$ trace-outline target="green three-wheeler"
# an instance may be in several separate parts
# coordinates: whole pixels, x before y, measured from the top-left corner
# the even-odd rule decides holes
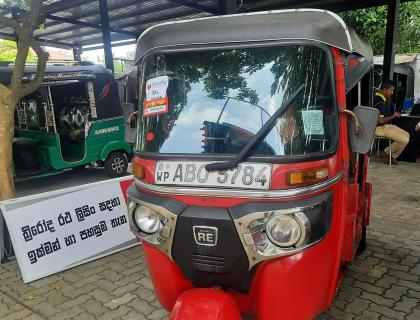
[[[112,177],[118,177],[125,174],[132,154],[132,145],[125,141],[125,124],[118,95],[117,85],[111,72],[100,66],[86,63],[81,65],[67,66],[47,66],[42,86],[38,90],[22,99],[16,107],[15,120],[15,133],[13,143],[13,164],[15,177],[20,178],[37,177],[53,174],[68,168],[80,169],[87,165],[104,166],[107,173]],[[7,84],[10,80],[12,69],[8,67],[0,67],[0,82]],[[35,68],[27,67],[22,81],[29,81],[35,76]]]

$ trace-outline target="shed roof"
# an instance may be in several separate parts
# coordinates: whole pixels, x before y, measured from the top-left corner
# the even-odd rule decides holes
[[[395,57],[394,63],[395,65],[402,64],[408,64],[412,62],[417,59],[420,59],[420,54],[413,53],[411,54],[396,54]],[[374,59],[374,64],[378,65],[382,65],[383,63],[383,59],[384,59],[383,55],[379,56],[375,56]]]
[[[125,41],[129,43],[134,43],[139,35],[147,28],[157,23],[179,19],[204,17],[217,14],[217,0],[199,0],[189,5],[181,5],[182,1],[150,0],[139,1],[135,0],[108,0],[109,23],[111,30],[111,41]],[[44,12],[46,16],[45,30],[36,30],[35,35],[39,41],[47,45],[66,48],[78,47],[102,44],[101,20],[98,0],[44,0]],[[0,38],[11,39],[15,37],[13,31],[0,25]],[[10,9],[0,5],[0,15],[12,16]],[[24,11],[17,9],[19,18],[23,19]]]
[[[364,56],[368,61],[373,62],[373,56],[371,47],[353,31],[347,27],[339,16],[329,11],[313,9],[297,9],[293,10],[283,10],[222,16],[166,23],[154,26],[145,31],[138,40],[134,62],[137,63],[140,58],[148,52],[157,48],[163,48],[167,49],[214,44],[245,43],[253,43],[271,41],[293,40],[302,41],[311,41],[326,44],[350,52],[354,52]]]
[[[191,19],[216,15],[221,12],[221,2],[236,2],[238,12],[260,11],[264,10],[308,7],[329,10],[335,12],[389,4],[387,0],[293,0],[163,0],[107,0],[112,42],[125,41],[124,44],[134,43],[140,34],[150,26],[167,21]],[[101,22],[99,4],[99,0],[44,0],[44,12],[46,16],[45,30],[36,30],[35,34],[38,40],[47,45],[67,48],[94,45],[100,46],[102,43]],[[7,39],[15,39],[14,33],[11,29],[0,26],[0,38]],[[11,9],[0,5],[0,15],[12,16]],[[24,12],[19,9],[15,9],[18,19],[22,19]],[[402,3],[410,0],[401,0]]]

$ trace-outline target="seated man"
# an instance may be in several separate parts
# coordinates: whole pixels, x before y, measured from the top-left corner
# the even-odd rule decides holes
[[[379,91],[375,94],[373,106],[378,109],[380,113],[380,117],[374,135],[389,138],[394,141],[391,145],[391,151],[388,146],[384,151],[387,155],[383,155],[384,160],[389,157],[389,152],[391,152],[392,160],[392,164],[398,164],[397,159],[408,143],[410,137],[409,133],[395,125],[392,124],[392,119],[400,117],[400,113],[394,111],[394,106],[388,100],[393,94],[395,87],[392,81],[384,81],[381,85]]]

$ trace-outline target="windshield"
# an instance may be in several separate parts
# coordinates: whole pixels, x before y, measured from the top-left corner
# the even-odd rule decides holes
[[[287,45],[274,47],[185,52],[158,54],[150,56],[144,60],[143,85],[139,111],[137,150],[141,152],[172,154],[235,155],[250,141],[264,124],[300,85],[304,84],[304,88],[276,122],[272,129],[252,150],[251,156],[289,156],[310,154],[331,151],[337,144],[337,111],[334,103],[331,85],[331,70],[327,53],[319,47],[304,45]]]

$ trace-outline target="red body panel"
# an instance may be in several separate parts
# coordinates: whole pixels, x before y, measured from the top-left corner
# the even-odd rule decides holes
[[[278,320],[280,314],[272,311],[281,309],[281,315],[284,319],[307,320],[311,319],[328,307],[330,303],[329,295],[331,291],[335,292],[337,282],[334,279],[334,267],[338,258],[339,249],[336,245],[340,237],[341,219],[339,214],[342,200],[339,196],[342,191],[342,184],[338,183],[331,189],[335,194],[333,209],[333,223],[328,236],[312,247],[297,254],[264,262],[259,265],[256,274],[253,279],[250,291],[247,295],[231,291],[228,292],[237,304],[242,314],[250,316],[255,316],[260,320]],[[166,310],[172,310],[178,298],[182,292],[193,288],[192,284],[183,276],[177,265],[162,252],[151,245],[144,242],[143,248],[157,296]]]
[[[176,264],[171,261],[165,254],[146,242],[143,242],[144,254],[148,267],[150,275],[156,294],[158,297],[161,304],[165,309],[170,310],[173,308],[175,302],[180,294],[184,291],[193,288],[193,285],[183,275]]]
[[[233,291],[222,291],[211,289],[195,289],[190,281],[186,279],[176,264],[164,253],[147,243],[143,245],[144,252],[156,293],[163,307],[172,311],[171,319],[240,319],[232,301],[234,301],[243,315],[257,317],[258,320],[308,320],[312,319],[331,305],[342,276],[341,267],[344,260],[350,261],[353,251],[356,222],[359,211],[359,203],[363,203],[367,223],[369,219],[371,186],[362,186],[360,195],[358,183],[349,181],[349,171],[350,161],[347,131],[347,120],[345,115],[339,114],[339,129],[340,141],[336,154],[329,159],[316,161],[287,164],[274,164],[271,189],[283,189],[290,188],[286,182],[286,172],[292,169],[310,168],[321,165],[328,165],[330,178],[342,172],[342,178],[329,189],[333,192],[333,213],[332,224],[327,236],[318,243],[307,249],[293,255],[264,261],[258,265],[249,292],[245,294]],[[232,207],[248,201],[281,201],[273,199],[236,199],[178,195],[167,195],[168,196],[188,205],[215,207]],[[335,64],[336,94],[339,108],[345,108],[346,104],[343,57],[338,49],[332,49]],[[156,161],[135,157],[134,161],[145,167],[145,182],[153,185]],[[304,197],[313,197],[315,193]]]
[[[349,184],[348,188],[347,209],[347,213],[345,217],[345,229],[344,240],[345,245],[343,249],[342,259],[347,262],[351,262],[353,258],[354,254],[354,244],[355,236],[358,232],[360,240],[360,233],[356,229],[356,222],[358,219],[358,208],[359,184]]]
[[[241,320],[242,318],[239,310],[235,302],[232,297],[223,291],[216,289],[205,289],[201,288],[199,289],[189,290],[182,293],[176,302],[170,316],[169,320],[198,320],[196,319],[205,320]]]

